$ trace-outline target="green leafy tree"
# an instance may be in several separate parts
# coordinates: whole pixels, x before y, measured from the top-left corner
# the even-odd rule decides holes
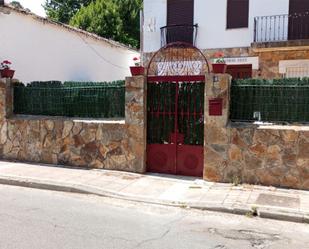
[[[56,21],[68,24],[77,11],[84,6],[87,6],[93,0],[46,0],[45,4],[43,6],[45,10],[48,17],[53,20]]]
[[[123,29],[118,7],[113,0],[99,0],[89,4],[87,7],[82,7],[77,13],[70,21],[70,25],[78,27],[89,32],[95,33],[99,35],[107,38],[118,39]]]
[[[119,11],[120,15],[123,25],[123,30],[122,34],[121,41],[134,47],[138,47],[139,46],[140,36],[140,11],[142,7],[142,0],[114,0],[119,8]]]
[[[87,6],[81,8],[72,18],[70,22],[71,25],[78,27],[89,32],[92,32],[104,37],[113,39],[118,41],[135,47],[139,47],[139,14],[142,4],[142,0],[97,0],[92,2]]]

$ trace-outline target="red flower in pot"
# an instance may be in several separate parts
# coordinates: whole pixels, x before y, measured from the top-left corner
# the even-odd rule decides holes
[[[10,61],[6,60],[5,59],[2,63],[1,61],[0,72],[2,78],[13,78],[15,71],[11,69],[10,70],[10,66],[12,63]]]
[[[224,54],[221,52],[217,52],[218,53],[215,53],[214,57],[215,57],[213,65],[212,63],[213,71],[215,73],[225,73],[227,68],[227,66],[224,59]]]
[[[140,62],[140,58],[136,57],[133,58],[134,64],[136,66],[131,66],[130,69],[132,76],[143,75],[144,75],[144,67],[142,67]]]

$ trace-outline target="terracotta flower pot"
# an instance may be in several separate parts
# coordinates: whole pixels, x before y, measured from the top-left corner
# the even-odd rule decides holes
[[[16,70],[13,70],[5,68],[6,69],[1,69],[0,72],[2,78],[13,78],[15,71]]]
[[[227,65],[228,64],[222,63],[215,63],[213,64],[212,65],[213,69],[213,73],[223,74],[226,73]]]
[[[144,67],[140,66],[133,66],[131,67],[130,68],[130,69],[132,76],[144,75]]]

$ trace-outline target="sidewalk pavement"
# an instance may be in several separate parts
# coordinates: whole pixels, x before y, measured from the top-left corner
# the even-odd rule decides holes
[[[256,215],[265,218],[269,218],[288,221],[309,223],[309,191],[306,191],[249,185],[244,185],[234,186],[231,184],[213,183],[194,178],[162,175],[156,174],[149,174],[143,175],[131,173],[105,170],[72,168],[40,164],[32,164],[0,161],[0,184],[4,184],[77,193],[91,194],[140,202],[198,209],[223,212],[252,216]]]

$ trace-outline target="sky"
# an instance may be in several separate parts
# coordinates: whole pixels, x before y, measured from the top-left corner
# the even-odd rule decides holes
[[[34,13],[41,16],[45,17],[46,15],[44,10],[42,6],[45,2],[45,0],[16,0],[19,1],[22,5],[22,6],[29,9]],[[13,0],[5,0],[6,3],[8,3],[12,1]]]

